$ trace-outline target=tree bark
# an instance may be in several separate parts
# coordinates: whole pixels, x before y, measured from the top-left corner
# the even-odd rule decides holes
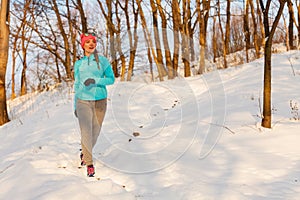
[[[213,34],[212,32],[213,36],[211,37],[213,37],[212,41],[213,55],[213,60],[214,64],[216,62],[217,54],[217,43],[216,28],[217,24],[216,23],[216,14],[217,16],[216,12],[213,17],[213,28],[212,26],[213,30]]]
[[[203,5],[201,10],[201,1],[199,0],[197,0],[197,9],[196,7],[198,17],[199,29],[199,36],[200,54],[200,58],[198,74],[203,74],[205,71],[205,62],[206,57],[205,55],[206,49],[207,43],[206,45],[207,26],[209,16],[210,4],[210,0],[204,1],[202,3]]]
[[[188,0],[183,0],[182,5],[182,10],[183,14],[182,19],[182,24],[183,26],[181,31],[182,45],[182,59],[184,66],[184,77],[188,77],[191,76],[190,61],[190,55],[189,51],[190,47],[189,37],[190,33],[189,35],[188,19],[189,21],[188,12],[188,4],[191,2]]]
[[[22,65],[23,67],[21,75],[21,94],[20,94],[21,96],[27,94],[27,80],[26,76],[27,66],[27,48],[25,44],[25,32],[26,34],[25,29],[23,25],[22,30],[22,39],[21,43],[22,43],[21,47],[22,51]]]
[[[100,0],[97,0],[97,1],[104,16],[106,20],[106,25],[109,33],[109,43],[111,59],[112,66],[114,73],[115,77],[119,77],[117,57],[115,47],[116,44],[115,33],[117,33],[117,31],[114,25],[113,19],[112,4],[112,0],[106,0],[107,12],[108,13],[106,13]]]
[[[68,37],[64,28],[63,21],[61,18],[61,14],[60,14],[56,0],[52,0],[52,7],[55,13],[57,20],[57,22],[58,28],[63,39],[64,52],[65,56],[64,63],[65,70],[67,77],[67,79],[71,79],[71,62],[70,47],[68,39]],[[58,74],[58,78],[59,82],[61,82],[60,77],[59,79],[60,74]],[[69,23],[71,23],[70,20]],[[57,64],[58,66],[58,63]]]
[[[174,73],[172,65],[172,60],[169,45],[168,41],[167,28],[167,19],[164,11],[161,4],[161,0],[156,0],[157,4],[157,7],[161,17],[162,35],[163,39],[163,43],[165,52],[165,56],[166,66],[168,70],[168,79],[173,79],[174,77]]]
[[[177,76],[178,64],[179,60],[180,42],[179,37],[181,25],[180,10],[178,0],[172,0],[172,6],[173,24],[173,35],[174,41],[173,39],[174,45],[173,58],[172,63],[172,67],[174,71],[174,75]]]
[[[116,18],[117,23],[115,27],[116,28],[116,32],[115,39],[114,38],[115,43],[114,45],[115,49],[118,53],[120,57],[121,63],[121,81],[123,81],[125,80],[126,62],[125,56],[122,50],[121,30],[121,21],[118,8],[118,4],[120,4],[119,2],[117,3],[115,3],[115,11],[114,11]],[[128,9],[125,5],[125,8],[122,10],[126,10]],[[126,0],[126,4],[128,5],[128,0]],[[125,12],[126,14],[126,11]]]
[[[223,46],[223,50],[224,64],[224,68],[225,68],[229,67],[227,65],[227,56],[225,48],[224,33],[221,22],[221,16],[220,11],[221,9],[220,4],[220,0],[217,1],[218,12],[218,16],[219,26],[221,34],[221,38]]]
[[[249,54],[248,52],[250,48],[250,36],[249,19],[249,3],[248,1],[250,0],[246,0],[245,4],[244,23],[244,27],[245,43],[246,57],[246,61],[248,64],[249,60]]]
[[[225,39],[225,48],[226,54],[227,56],[230,52],[230,29],[231,13],[231,0],[227,0],[226,18]]]
[[[86,17],[85,14],[83,7],[82,2],[81,0],[77,0],[77,9],[79,10],[81,22],[82,27],[82,31],[83,33],[87,33],[88,32],[87,23]]]
[[[8,122],[9,120],[7,111],[6,96],[5,80],[7,65],[8,60],[9,40],[9,0],[1,0],[0,17],[0,126]]]
[[[136,51],[138,43],[137,29],[138,23],[138,8],[135,7],[135,4],[133,0],[132,1],[132,6],[133,26],[133,30],[131,30],[131,22],[130,15],[128,11],[129,0],[125,0],[125,5],[123,9],[125,13],[127,29],[127,35],[128,33],[130,51],[128,68],[127,77],[127,81],[131,81],[132,76],[134,67],[135,55],[136,57]],[[121,79],[122,81],[122,77],[121,75]]]
[[[157,7],[154,1],[155,0],[150,0],[151,8],[152,12],[153,26],[154,37],[156,50],[157,60],[157,70],[158,68],[159,77],[160,81],[163,81],[163,77],[166,75],[167,75],[166,69],[165,69],[163,60],[162,49],[160,41],[160,39],[158,27],[158,12]]]
[[[150,65],[150,69],[152,80],[153,81],[154,81],[153,66],[152,56],[156,65],[158,66],[158,61],[155,52],[154,46],[152,42],[151,35],[148,29],[145,16],[143,11],[143,7],[141,5],[141,0],[136,0],[138,7],[139,12],[141,20],[141,22],[143,29],[144,37],[145,37],[148,50],[147,51],[148,58]],[[152,54],[152,55],[151,57],[151,52]]]
[[[256,0],[257,8],[257,13],[259,24],[260,29],[261,33],[261,43],[259,45],[264,48],[265,46],[265,33],[263,21],[262,16],[261,9],[259,5],[259,0]]]
[[[289,13],[289,21],[288,32],[289,46],[291,50],[297,49],[296,48],[296,46],[294,44],[294,21],[296,24],[295,16],[294,18],[294,13],[293,4],[291,0],[288,0],[287,2]]]
[[[251,14],[253,26],[253,41],[255,49],[256,55],[257,60],[260,56],[260,46],[258,41],[257,24],[255,13],[255,9],[253,4],[253,0],[249,0],[249,4],[251,9]]]
[[[273,37],[277,26],[283,11],[284,6],[286,2],[286,0],[280,0],[280,6],[277,13],[275,20],[272,25],[271,30],[270,32],[269,28],[270,26],[269,24],[268,17],[271,0],[267,1],[266,7],[264,6],[263,1],[264,0],[260,0],[260,4],[264,15],[264,25],[266,33],[265,55],[264,68],[264,81],[263,102],[263,116],[261,125],[266,128],[271,128],[271,116],[272,112],[271,105],[271,81],[272,77],[271,70],[272,42]]]

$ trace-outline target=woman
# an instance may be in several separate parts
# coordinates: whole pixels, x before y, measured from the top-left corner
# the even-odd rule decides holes
[[[92,151],[97,141],[98,136],[99,136],[103,120],[105,115],[107,103],[107,94],[106,85],[110,85],[114,83],[115,79],[112,68],[108,59],[102,56],[98,56],[95,52],[96,48],[96,37],[92,34],[81,34],[81,45],[84,51],[84,57],[77,61],[74,66],[74,76],[75,80],[74,87],[75,94],[74,101],[74,110],[75,115],[78,119],[81,133],[81,140],[82,152],[80,156],[81,158],[81,164],[87,166],[87,176],[92,177],[95,173],[93,162]]]

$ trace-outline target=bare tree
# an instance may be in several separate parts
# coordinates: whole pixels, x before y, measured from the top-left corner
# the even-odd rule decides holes
[[[101,11],[104,16],[106,20],[106,24],[109,37],[110,56],[111,56],[112,67],[115,75],[117,78],[119,75],[118,69],[117,65],[118,65],[117,61],[117,57],[115,48],[115,44],[117,44],[115,40],[115,35],[118,32],[114,24],[113,19],[112,0],[106,0],[106,5],[107,9],[104,9],[104,7],[100,0],[97,0],[98,3],[100,7]]]
[[[231,25],[230,27],[231,21],[231,0],[227,0],[226,17],[226,21],[225,34],[225,38],[224,43],[225,41],[225,47],[226,55],[230,53],[229,45],[230,41],[230,33]]]
[[[141,4],[141,0],[136,0],[138,7],[139,12],[144,35],[148,49],[147,50],[147,54],[150,65],[150,70],[152,78],[152,81],[154,81],[153,68],[153,61],[157,64],[155,65],[159,66],[157,58],[154,47],[151,37],[151,35],[149,29],[148,30],[146,19],[144,14],[142,5]],[[162,82],[163,78],[163,77],[159,74],[159,78]],[[153,59],[152,58],[153,55]]]
[[[164,10],[161,4],[161,0],[156,0],[158,10],[160,14],[161,20],[162,31],[163,43],[165,52],[165,56],[166,66],[168,70],[168,79],[173,79],[174,77],[174,71],[172,65],[172,61],[169,44],[168,40],[167,27],[167,18]]]
[[[248,64],[249,60],[249,57],[248,52],[250,48],[250,36],[249,19],[249,0],[246,0],[245,4],[244,17],[244,31],[245,39],[246,55],[246,61]]]
[[[77,0],[76,8],[77,8],[80,14],[80,15],[82,30],[83,33],[87,33],[88,32],[87,21],[85,13],[83,7],[82,2],[81,0]]]
[[[218,49],[217,46],[217,35],[216,31],[217,33],[216,29],[217,30],[216,26],[217,26],[216,20],[217,12],[216,14],[216,10],[215,8],[215,13],[213,15],[212,33],[212,44],[213,58],[213,62],[216,62],[216,59],[218,55],[217,50]]]
[[[122,42],[121,37],[122,27],[122,23],[121,18],[123,18],[119,12],[119,6],[122,8],[121,2],[118,1],[113,3],[114,5],[114,12],[116,20],[115,29],[116,27],[116,34],[114,39],[115,43],[114,42],[114,47],[116,51],[119,55],[119,58],[115,58],[118,60],[121,60],[121,81],[124,81],[126,68],[126,59],[122,49]],[[123,9],[125,12],[125,16],[127,20],[128,10],[128,0],[125,0],[125,5]],[[130,25],[129,26],[130,28]]]
[[[12,82],[11,86],[12,98],[16,97],[15,90],[15,66],[17,57],[20,58],[22,65],[21,80],[21,84],[20,95],[24,95],[27,94],[27,75],[26,77],[28,58],[27,60],[28,51],[28,47],[30,44],[30,40],[32,36],[33,30],[28,26],[28,22],[32,22],[32,17],[30,16],[32,0],[26,0],[23,2],[14,1],[13,8],[11,11],[11,14],[15,22],[11,27],[12,31],[13,30],[11,34],[13,42],[12,51]]]
[[[49,3],[50,3],[53,10],[54,10],[57,21],[57,25],[60,32],[60,34],[63,40],[63,46],[64,52],[65,58],[64,56],[63,62],[65,69],[67,77],[67,78],[71,78],[71,54],[69,50],[70,50],[70,45],[68,40],[68,36],[65,30],[64,23],[63,19],[62,19],[60,11],[58,6],[56,0],[50,0]],[[58,78],[59,82],[61,82],[59,70],[56,71],[58,72]],[[57,68],[58,70],[58,62],[56,62],[57,66]],[[71,23],[71,21],[67,21],[67,23]],[[65,1],[68,2],[68,1],[69,0]],[[55,58],[57,58],[56,56]]]
[[[296,46],[294,44],[294,23],[298,28],[299,31],[299,24],[300,24],[299,22],[297,26],[297,24],[294,14],[293,4],[291,0],[288,0],[287,2],[289,13],[289,21],[288,32],[289,46],[291,50],[297,49],[296,48]]]
[[[190,18],[190,10],[188,9],[190,6],[190,0],[183,0],[182,3],[182,23],[181,36],[182,40],[181,44],[182,52],[182,59],[184,66],[184,76],[187,77],[191,76],[190,61],[190,40],[189,36],[190,36],[189,30],[190,32],[189,23],[188,25]]]
[[[268,0],[265,5],[263,0],[260,0],[260,5],[263,12],[264,18],[264,25],[266,36],[264,63],[264,82],[263,103],[263,113],[262,126],[266,128],[271,128],[271,116],[272,112],[271,105],[271,70],[272,42],[273,37],[283,11],[285,4],[288,0],[279,0],[280,5],[277,14],[273,23],[271,27],[270,28],[269,15],[270,8],[272,1]]]
[[[132,13],[129,12],[129,0],[125,0],[125,3],[123,7],[119,1],[119,3],[125,14],[127,31],[129,46],[129,53],[130,51],[127,77],[127,81],[130,81],[133,73],[135,57],[136,55],[136,51],[138,43],[137,29],[138,27],[138,18],[139,14],[138,12],[138,8],[133,0],[131,2]],[[125,66],[123,66],[123,62],[122,61],[121,80],[126,80],[124,79],[125,73]],[[131,14],[133,17],[133,28],[131,25]],[[125,60],[125,56],[120,58]],[[121,47],[121,39],[120,41],[120,45],[117,46]]]
[[[179,5],[178,0],[172,0],[172,7],[173,25],[173,41],[174,45],[173,54],[172,67],[174,70],[175,76],[177,76],[178,64],[179,60],[180,42],[179,36],[180,30],[182,26],[180,13],[180,9]]]
[[[22,65],[23,67],[21,75],[21,95],[23,95],[27,94],[27,79],[26,75],[27,69],[27,57],[29,42],[25,39],[27,35],[28,32],[28,39],[30,39],[33,31],[29,29],[27,29],[27,27],[23,25],[22,27],[21,25],[21,41],[22,59]],[[26,16],[24,12],[25,18],[24,18],[26,21]]]
[[[219,25],[219,29],[221,34],[221,38],[223,51],[224,64],[224,68],[227,68],[228,67],[227,62],[227,58],[226,58],[227,56],[225,46],[224,32],[222,26],[221,13],[220,13],[221,11],[220,0],[218,0],[217,3],[218,17]]]
[[[249,4],[251,8],[251,15],[253,27],[253,41],[255,49],[256,54],[256,58],[259,58],[260,56],[260,45],[258,39],[258,30],[257,21],[255,13],[255,9],[254,7],[253,0],[248,0],[249,2]]]
[[[160,37],[158,25],[158,10],[156,2],[154,0],[150,0],[151,9],[152,13],[152,17],[153,23],[152,21],[154,36],[154,41],[156,49],[157,63],[156,62],[160,81],[162,81],[164,76],[167,74],[164,64],[163,59],[163,57]]]
[[[15,23],[13,23],[20,26],[12,27],[11,25],[12,35],[12,67],[11,74],[12,72],[11,81],[11,99],[12,99],[16,98],[15,85],[15,72],[16,60],[18,56],[20,50],[20,46],[21,32],[22,27],[25,26],[26,22],[26,12],[27,10],[24,3],[24,6],[21,5],[16,2],[15,2],[12,10],[15,10],[17,14],[18,13],[23,13],[23,19],[17,19],[17,17],[15,17]],[[10,11],[12,14],[14,16],[13,11]],[[18,22],[20,21],[21,23]]]
[[[5,78],[7,66],[8,57],[9,41],[9,22],[10,24],[9,15],[9,11],[10,9],[9,4],[10,4],[9,0],[1,0],[0,17],[0,125],[2,125],[8,122],[9,120],[7,110],[6,97]]]
[[[259,0],[256,0],[257,10],[257,15],[260,29],[261,35],[261,42],[260,46],[264,48],[265,46],[265,33],[263,21],[261,10],[260,6],[259,5]]]
[[[286,49],[287,51],[291,50],[290,45],[289,32],[289,28],[287,24],[285,15],[286,14],[282,13],[283,23],[285,31],[285,39]]]
[[[207,43],[206,45],[207,28],[209,15],[210,5],[210,0],[202,1],[202,9],[201,8],[201,1],[199,0],[197,0],[196,3],[197,3],[197,7],[196,9],[198,14],[199,32],[199,36],[200,54],[200,59],[198,75],[204,73],[205,69],[205,60],[206,58],[205,54]]]

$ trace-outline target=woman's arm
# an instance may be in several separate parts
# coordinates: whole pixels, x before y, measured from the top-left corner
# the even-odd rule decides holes
[[[102,67],[104,68],[104,78],[96,78],[95,82],[96,82],[97,85],[110,85],[114,83],[115,82],[115,78],[114,73],[112,69],[112,67],[110,63],[107,58],[103,57],[101,57],[101,62],[100,62]]]

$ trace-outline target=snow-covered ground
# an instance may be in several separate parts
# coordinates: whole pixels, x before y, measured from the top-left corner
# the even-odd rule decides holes
[[[96,178],[87,178],[85,168],[79,169],[80,134],[77,119],[73,116],[72,87],[59,87],[43,93],[27,95],[10,102],[10,116],[14,119],[0,128],[0,199],[67,199],[152,200],[181,199],[185,200],[220,199],[239,200],[248,199],[255,200],[268,199],[293,200],[300,199],[300,107],[300,51],[290,52],[273,55],[272,104],[273,110],[272,129],[265,129],[260,126],[261,118],[262,96],[263,59],[257,60],[251,63],[228,69],[184,79],[180,78],[160,83],[118,82],[109,88],[108,108],[101,135],[94,150]]]

